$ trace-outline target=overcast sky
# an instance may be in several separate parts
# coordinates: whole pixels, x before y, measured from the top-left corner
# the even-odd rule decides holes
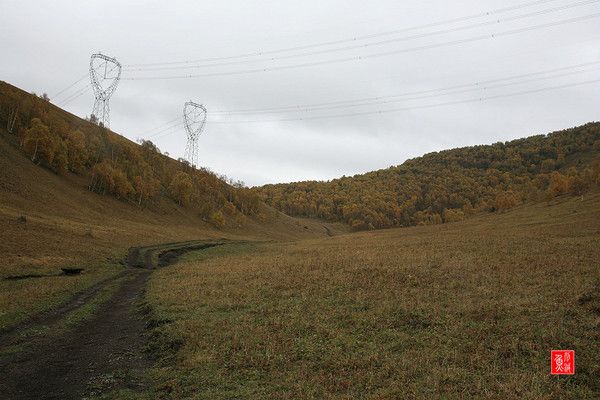
[[[56,104],[72,99],[63,108],[82,117],[91,114],[94,98],[86,78],[59,96],[54,96],[87,73],[91,53],[100,52],[116,58],[124,65],[121,81],[111,100],[111,129],[131,139],[151,136],[160,149],[176,158],[184,155],[186,134],[178,120],[188,99],[205,105],[210,117],[199,142],[199,164],[250,185],[314,179],[324,180],[388,167],[428,152],[466,145],[485,144],[557,130],[600,119],[600,12],[600,0],[581,0],[407,0],[201,1],[77,1],[1,0],[0,5],[0,78],[28,91],[47,92]],[[272,108],[324,104],[320,106],[273,112]],[[263,110],[239,114],[222,114],[217,112],[243,109]],[[201,74],[193,78],[145,80],[139,78],[176,77]],[[260,56],[229,57],[293,48]],[[223,58],[227,59],[183,64],[165,63]],[[132,64],[163,64],[133,70]]]

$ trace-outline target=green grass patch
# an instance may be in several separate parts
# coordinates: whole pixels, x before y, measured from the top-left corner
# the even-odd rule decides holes
[[[119,264],[106,263],[87,266],[81,275],[71,276],[62,275],[59,267],[53,272],[57,275],[49,277],[33,278],[18,280],[0,280],[0,329],[16,325],[40,313],[59,307],[69,301],[78,293],[101,281],[117,274],[123,270],[123,266]]]
[[[64,329],[72,329],[86,320],[92,317],[99,307],[104,303],[109,300],[116,291],[123,283],[125,279],[131,279],[131,277],[124,277],[112,281],[102,288],[90,299],[84,304],[71,312],[63,319],[62,319],[57,327],[57,330]]]
[[[190,251],[182,255],[179,259],[180,262],[184,262],[195,261],[200,262],[209,259],[226,256],[238,255],[258,252],[265,243],[253,242],[232,242],[208,248]]]

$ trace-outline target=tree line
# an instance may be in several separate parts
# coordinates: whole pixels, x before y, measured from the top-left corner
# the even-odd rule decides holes
[[[320,218],[331,221],[343,221],[358,230],[443,223],[457,221],[481,211],[502,211],[527,201],[538,201],[565,194],[580,195],[600,184],[600,123],[590,123],[580,127],[508,142],[461,148],[427,154],[389,168],[351,177],[344,177],[326,182],[314,181],[268,185],[256,189],[263,201],[289,215]]]
[[[192,209],[215,226],[223,227],[229,219],[238,224],[243,223],[245,217],[258,213],[260,203],[259,196],[240,182],[233,182],[204,168],[196,169],[184,160],[174,160],[165,155],[150,140],[137,144],[95,123],[93,116],[91,121],[82,120],[50,104],[46,96],[31,95],[0,81],[0,122],[4,130],[18,138],[18,143],[26,155],[36,164],[49,169],[60,175],[71,173],[87,177],[89,191],[105,195],[110,195],[141,207],[151,207],[166,199],[170,199],[181,206]]]

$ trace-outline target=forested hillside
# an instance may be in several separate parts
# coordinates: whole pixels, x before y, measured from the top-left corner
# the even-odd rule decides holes
[[[443,223],[461,220],[479,211],[494,211],[507,209],[526,201],[538,201],[564,194],[580,195],[600,184],[600,123],[590,123],[580,127],[503,143],[462,148],[433,153],[407,161],[401,165],[352,177],[344,177],[327,182],[315,181],[270,185],[251,190],[204,169],[192,168],[189,164],[168,158],[150,140],[137,144],[93,122],[83,120],[56,107],[44,99],[0,81],[0,128],[14,137],[14,142],[31,161],[60,175],[75,174],[83,178],[89,191],[114,197],[143,207],[156,207],[165,201],[172,201],[193,211],[217,227],[225,225],[229,219],[238,225],[246,216],[258,213],[260,199],[289,215],[345,222],[356,230]]]
[[[31,161],[60,175],[75,174],[84,177],[89,190],[100,194],[112,196],[136,204],[140,207],[155,207],[162,201],[172,200],[183,207],[192,209],[215,226],[220,227],[229,219],[238,224],[248,215],[258,213],[259,199],[255,193],[239,184],[228,183],[225,177],[221,177],[207,170],[193,168],[185,162],[173,160],[162,154],[154,144],[148,141],[137,144],[93,122],[83,120],[49,103],[46,98],[27,93],[4,82],[0,82],[0,129],[13,136],[14,140]]]
[[[564,194],[580,195],[600,184],[600,123],[590,123],[580,127],[503,143],[462,148],[432,153],[405,162],[401,165],[352,177],[344,177],[327,182],[310,181],[287,184],[267,185],[256,189],[265,202],[290,215],[322,218],[331,221],[344,221],[356,229],[373,229],[400,226],[435,224],[460,220],[478,211],[493,211],[507,209],[525,201],[538,201]]]

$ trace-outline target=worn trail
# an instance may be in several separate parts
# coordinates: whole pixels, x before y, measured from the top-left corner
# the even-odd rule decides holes
[[[153,254],[135,249],[136,257],[145,260],[157,259],[155,263],[145,263],[145,268],[130,267],[115,278],[94,286],[68,303],[66,310],[30,321],[21,328],[0,335],[0,399],[74,399],[89,398],[118,389],[131,389],[135,391],[148,384],[145,370],[152,364],[145,350],[146,344],[144,337],[146,322],[145,317],[139,305],[146,281],[153,267],[166,265],[175,262],[178,256],[188,251],[211,247],[222,243],[197,243],[182,245],[170,244],[163,249],[158,246],[151,247]],[[93,300],[95,295],[112,283],[117,284],[116,289],[112,290],[107,300],[100,303],[90,317],[79,323],[72,329],[67,329],[60,335],[52,331],[54,327],[71,312]],[[38,328],[49,327],[50,333],[41,338],[37,334],[33,342],[24,341],[23,331],[37,328],[35,322],[41,322]],[[19,343],[25,346],[22,351],[10,353],[5,348]]]

